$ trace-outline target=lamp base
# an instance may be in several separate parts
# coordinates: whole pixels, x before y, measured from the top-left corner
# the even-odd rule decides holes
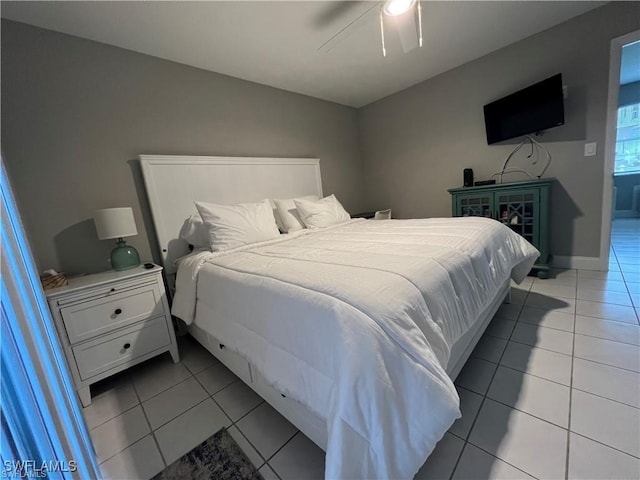
[[[133,246],[127,245],[125,240],[120,237],[117,241],[117,246],[111,251],[111,263],[113,270],[120,271],[134,268],[140,265],[140,260],[138,252]]]

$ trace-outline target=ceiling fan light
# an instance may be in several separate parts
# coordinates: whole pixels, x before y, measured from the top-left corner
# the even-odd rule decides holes
[[[383,10],[386,15],[392,16],[396,16],[404,14],[414,6],[417,0],[386,0],[383,5]]]

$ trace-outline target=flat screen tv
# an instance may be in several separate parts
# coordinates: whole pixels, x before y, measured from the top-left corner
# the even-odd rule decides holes
[[[484,106],[485,125],[488,144],[493,144],[501,141],[544,130],[564,124],[564,112],[562,78],[561,74],[557,74],[551,77]]]

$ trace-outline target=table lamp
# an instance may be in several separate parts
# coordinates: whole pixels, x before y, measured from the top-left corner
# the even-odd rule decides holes
[[[112,208],[97,210],[94,217],[98,238],[102,240],[117,238],[116,246],[111,253],[111,263],[113,269],[119,271],[134,268],[140,265],[140,260],[138,252],[133,246],[127,245],[123,237],[137,235],[137,231],[132,209],[129,206],[124,208]]]

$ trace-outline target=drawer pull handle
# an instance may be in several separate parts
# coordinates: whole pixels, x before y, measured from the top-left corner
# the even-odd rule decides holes
[[[131,346],[131,344],[129,343],[125,343],[123,347],[126,350],[130,348]]]
[[[122,313],[122,310],[119,308],[117,308],[114,312],[115,315],[118,315]]]
[[[219,348],[222,349],[226,348],[225,347],[225,345],[223,344],[219,344]]]

